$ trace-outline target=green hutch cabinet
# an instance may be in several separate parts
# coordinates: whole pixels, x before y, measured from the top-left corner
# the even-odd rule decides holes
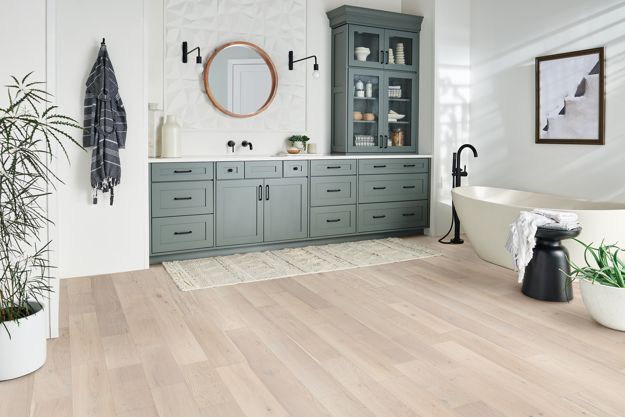
[[[342,6],[327,13],[332,31],[332,75],[331,79],[332,133],[332,152],[344,154],[361,153],[416,153],[418,149],[418,103],[419,35],[423,17],[350,6]]]

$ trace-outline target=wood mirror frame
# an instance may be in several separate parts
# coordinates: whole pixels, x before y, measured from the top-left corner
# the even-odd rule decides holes
[[[276,68],[273,62],[267,53],[260,47],[252,43],[244,41],[234,41],[216,48],[205,65],[203,77],[205,90],[208,97],[211,102],[218,110],[227,115],[236,118],[248,118],[259,114],[267,109],[274,99],[277,91],[278,81],[278,77]],[[259,54],[268,67],[271,75],[272,83],[271,90],[269,96],[263,105],[256,111],[249,114],[240,114],[232,112],[221,105],[214,95],[210,87],[209,78],[210,68],[213,61],[222,50],[234,46],[243,46],[251,48]]]

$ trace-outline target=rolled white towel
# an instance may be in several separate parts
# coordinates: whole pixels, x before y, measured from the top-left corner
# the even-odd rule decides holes
[[[578,222],[578,217],[577,213],[573,212],[558,211],[554,210],[537,208],[533,210],[533,214],[534,213],[547,217],[558,223],[562,223],[566,224]]]
[[[578,222],[571,222],[563,223],[554,222],[539,226],[542,228],[557,230],[572,230],[576,229],[581,228],[581,224]]]

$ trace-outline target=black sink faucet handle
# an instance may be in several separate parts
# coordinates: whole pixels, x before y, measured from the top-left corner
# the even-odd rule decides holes
[[[243,140],[241,144],[244,147],[248,147],[249,145],[249,149],[252,150],[253,148],[253,146],[251,142],[246,140]]]
[[[227,146],[230,147],[233,153],[235,152],[235,145],[236,145],[235,141],[231,140],[230,139],[227,143]]]

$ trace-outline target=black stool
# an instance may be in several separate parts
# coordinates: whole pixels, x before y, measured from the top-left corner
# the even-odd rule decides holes
[[[535,235],[536,245],[533,251],[533,256],[525,271],[522,289],[523,294],[529,297],[545,301],[570,301],[573,297],[571,281],[566,274],[570,273],[567,249],[561,245],[561,240],[577,237],[581,233],[581,228],[570,230],[558,230],[539,227]]]

